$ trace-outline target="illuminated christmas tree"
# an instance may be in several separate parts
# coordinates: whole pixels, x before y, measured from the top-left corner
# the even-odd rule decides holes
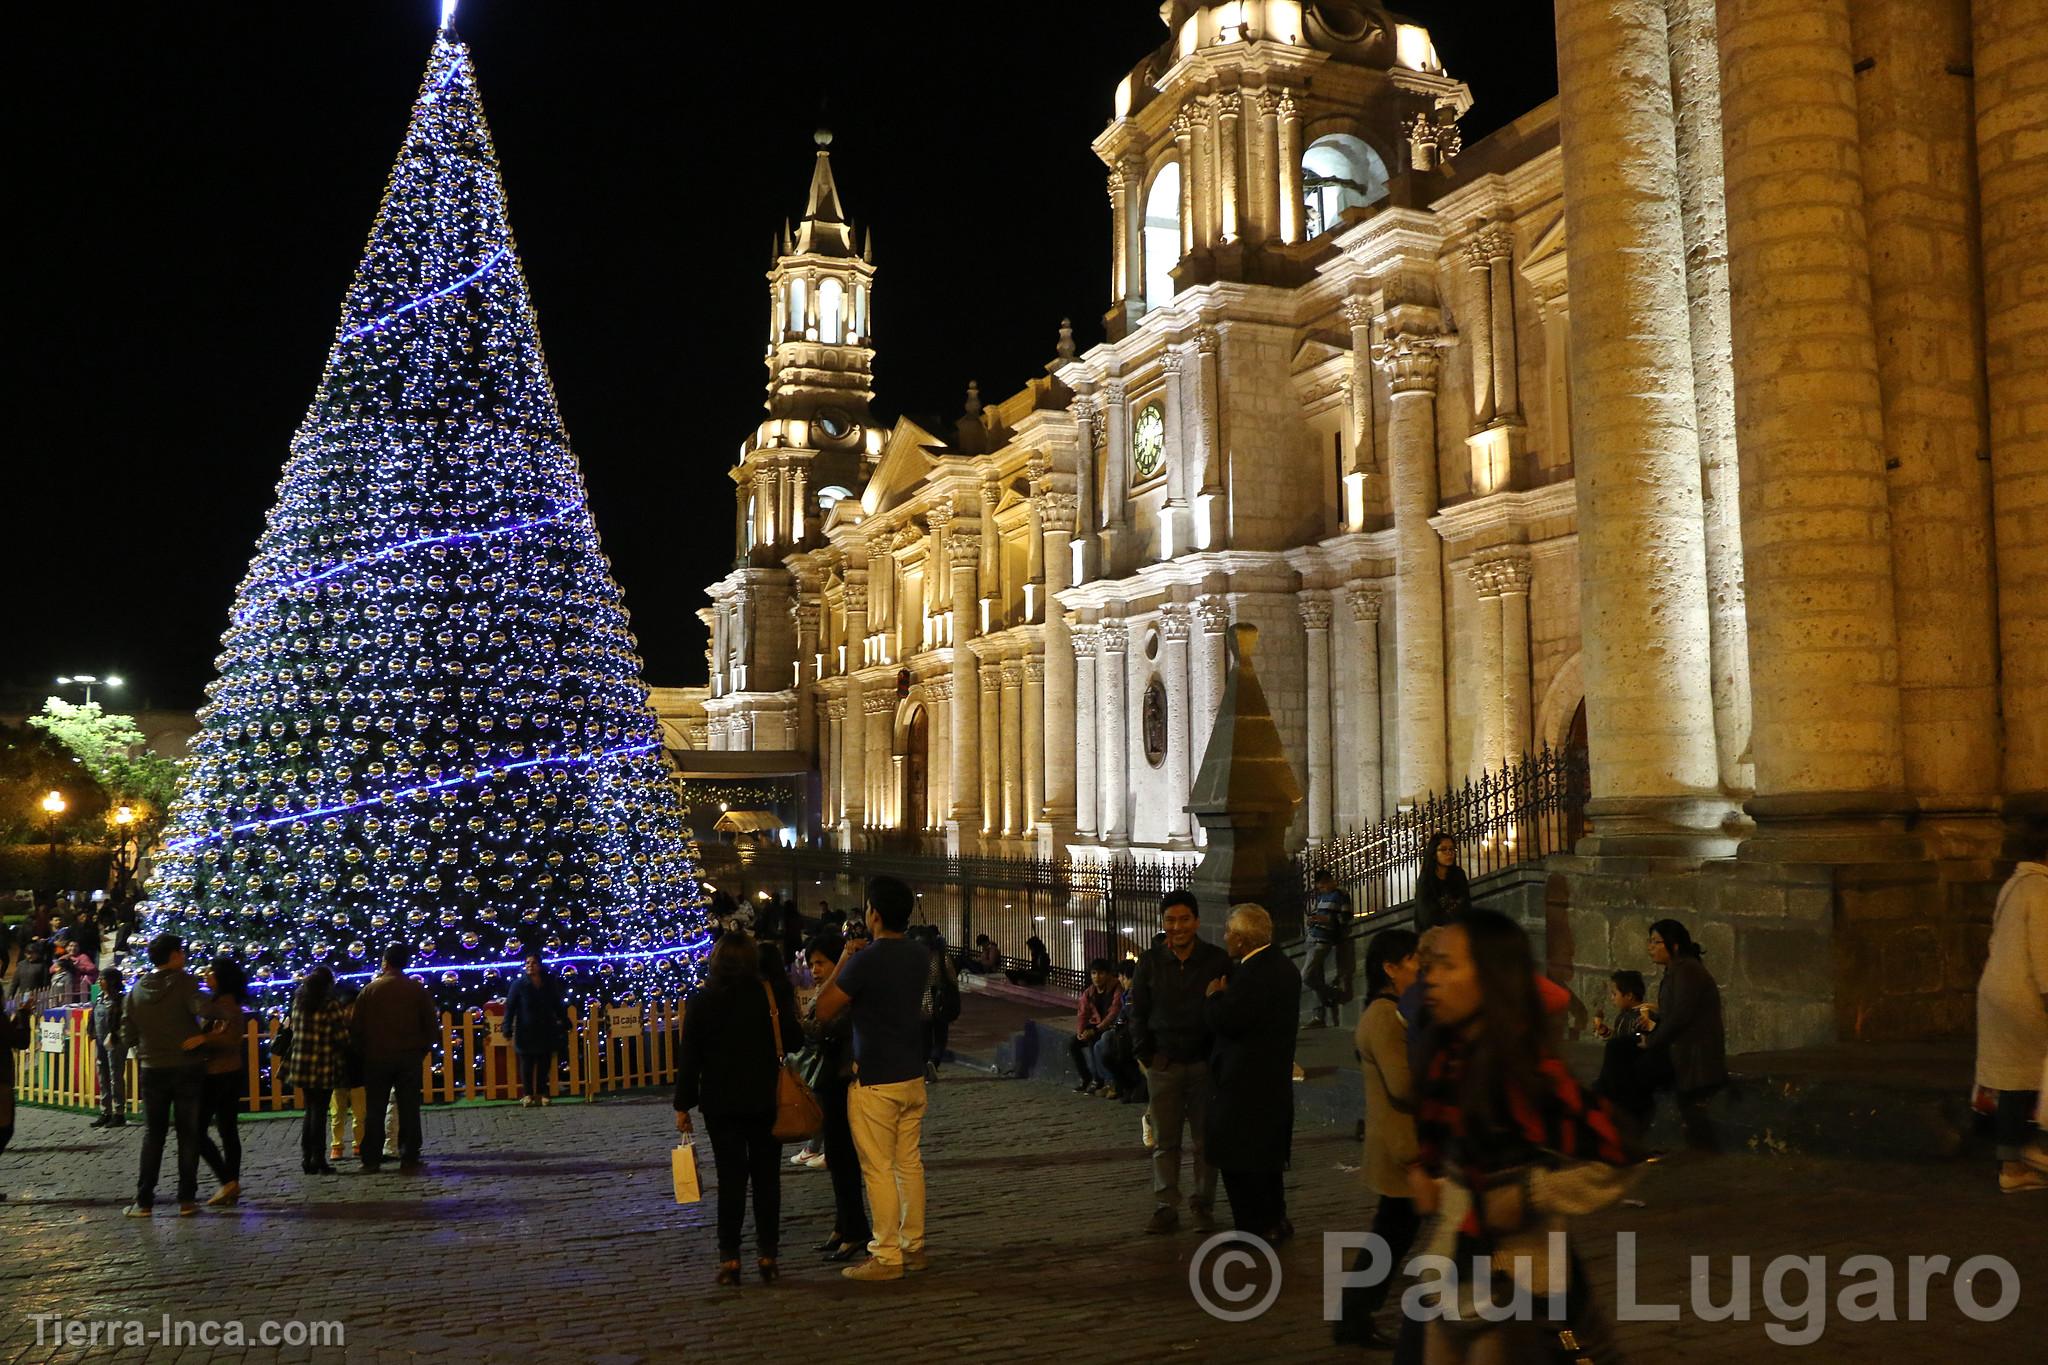
[[[186,934],[195,960],[220,949],[243,950],[258,981],[283,982],[322,962],[343,976],[370,972],[388,943],[412,944],[415,969],[449,1005],[501,993],[525,946],[538,944],[581,996],[672,998],[693,983],[705,911],[621,598],[602,552],[546,368],[467,47],[443,26],[316,394],[295,440],[251,568],[240,586],[152,888],[152,925]]]

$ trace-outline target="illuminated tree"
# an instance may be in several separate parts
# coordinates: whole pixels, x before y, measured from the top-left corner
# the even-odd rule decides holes
[[[500,991],[524,945],[540,945],[583,995],[672,997],[691,983],[703,906],[622,601],[602,552],[546,368],[467,48],[446,27],[440,33],[315,397],[293,442],[274,506],[235,601],[151,893],[153,925],[185,932],[199,956],[224,947],[244,950],[259,982],[287,979],[319,962],[343,975],[368,972],[387,943],[405,941],[445,1002],[475,1001]]]

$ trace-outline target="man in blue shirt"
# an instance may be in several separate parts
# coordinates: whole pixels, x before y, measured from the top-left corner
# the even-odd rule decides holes
[[[925,1184],[920,1145],[926,1098],[925,1004],[932,957],[924,944],[906,938],[916,899],[907,885],[891,877],[876,877],[867,884],[865,918],[870,939],[849,938],[835,974],[817,999],[816,1017],[824,1023],[847,1011],[851,1012],[855,1077],[848,1093],[849,1118],[871,1209],[870,1257],[841,1271],[847,1278],[862,1281],[898,1280],[907,1271],[925,1270],[924,1231]]]
[[[1318,1005],[1309,1027],[1323,1027],[1337,1022],[1341,1006],[1351,998],[1355,964],[1351,933],[1352,904],[1348,893],[1338,888],[1329,869],[1317,869],[1305,917],[1310,954],[1304,975],[1309,988],[1317,997]],[[1334,964],[1334,974],[1328,970]]]

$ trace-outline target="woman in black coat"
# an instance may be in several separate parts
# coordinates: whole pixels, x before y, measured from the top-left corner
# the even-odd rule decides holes
[[[678,1133],[693,1131],[688,1109],[701,1108],[710,1140],[718,1182],[719,1285],[740,1284],[739,1252],[748,1186],[753,1190],[758,1270],[764,1282],[776,1279],[779,1236],[781,1145],[772,1135],[776,1116],[780,1052],[801,1048],[802,1036],[793,993],[785,975],[772,982],[762,979],[759,948],[745,930],[727,929],[708,958],[705,983],[686,1005],[674,1105]]]
[[[1703,951],[1682,923],[1672,918],[1654,922],[1649,931],[1648,950],[1652,962],[1664,968],[1654,1015],[1643,1024],[1643,1044],[1648,1073],[1673,1087],[1687,1144],[1696,1150],[1718,1151],[1718,1141],[1706,1110],[1709,1099],[1727,1082],[1724,1023],[1717,983],[1702,961]]]
[[[1457,864],[1458,843],[1449,833],[1439,832],[1429,836],[1418,878],[1414,923],[1417,933],[1445,924],[1470,906],[1470,894],[1467,874]]]
[[[504,1019],[505,1032],[513,1044],[518,1060],[523,1107],[551,1104],[551,1084],[557,1056],[566,1053],[569,1033],[565,985],[561,978],[547,971],[540,951],[531,949],[526,955],[522,974],[508,994]]]

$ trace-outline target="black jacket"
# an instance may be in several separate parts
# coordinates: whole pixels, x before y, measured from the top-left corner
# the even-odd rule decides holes
[[[1664,971],[1658,990],[1656,1028],[1649,1033],[1646,1048],[1653,1063],[1667,1057],[1675,1089],[1681,1093],[1713,1087],[1727,1081],[1724,1023],[1717,983],[1699,958],[1688,954],[1674,959]]]
[[[772,1116],[777,1108],[778,1068],[767,991],[774,990],[784,1051],[794,1052],[804,1043],[793,992],[786,978],[766,984],[758,977],[745,982],[713,982],[701,988],[686,1005],[674,1108],[678,1111],[699,1107],[707,1118]]]
[[[1207,998],[1203,1012],[1215,1037],[1205,1138],[1208,1163],[1219,1171],[1276,1172],[1286,1169],[1290,1157],[1294,1102],[1292,1074],[1299,1019],[1301,975],[1279,948],[1271,945],[1235,965],[1227,990]]]
[[[1135,1058],[1148,1066],[1157,1060],[1187,1062],[1206,1060],[1211,1050],[1210,1028],[1204,1017],[1203,1000],[1208,982],[1228,972],[1231,960],[1220,946],[1197,939],[1185,963],[1163,944],[1146,950],[1140,957],[1131,992],[1130,1025]]]
[[[1418,932],[1444,924],[1471,904],[1468,878],[1463,869],[1453,865],[1442,879],[1436,878],[1434,865],[1425,865],[1418,882],[1416,900],[1415,927]]]

